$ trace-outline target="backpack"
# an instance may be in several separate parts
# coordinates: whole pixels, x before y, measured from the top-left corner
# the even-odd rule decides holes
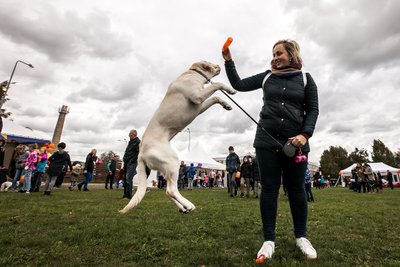
[[[263,80],[262,85],[261,89],[262,87],[263,89],[265,82],[266,84],[267,79],[272,75],[272,72],[268,72]],[[306,88],[307,84],[307,78],[306,74],[307,74],[306,72],[302,72],[304,85],[304,88]]]

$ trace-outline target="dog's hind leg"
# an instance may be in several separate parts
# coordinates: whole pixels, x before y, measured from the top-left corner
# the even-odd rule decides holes
[[[176,158],[167,163],[164,167],[165,171],[165,177],[167,180],[167,188],[166,193],[167,195],[171,200],[173,202],[177,205],[178,209],[182,212],[187,213],[195,209],[195,206],[188,200],[182,196],[177,188],[177,183],[179,172],[179,163],[177,155]]]
[[[122,213],[125,213],[140,203],[140,202],[143,198],[146,192],[147,186],[147,175],[145,162],[143,160],[140,154],[139,153],[137,171],[137,175],[136,174],[135,179],[137,176],[138,183],[137,191],[129,202],[123,209],[118,212]]]

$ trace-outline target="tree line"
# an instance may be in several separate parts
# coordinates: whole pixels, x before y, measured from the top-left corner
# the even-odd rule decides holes
[[[320,170],[326,178],[328,174],[332,177],[338,177],[339,171],[346,168],[352,164],[357,162],[361,163],[368,162],[382,162],[386,164],[396,168],[400,168],[400,148],[397,152],[393,152],[380,140],[374,139],[372,147],[371,160],[368,152],[366,149],[358,149],[356,146],[355,150],[350,153],[344,148],[340,146],[331,146],[327,149],[323,151],[320,161]]]

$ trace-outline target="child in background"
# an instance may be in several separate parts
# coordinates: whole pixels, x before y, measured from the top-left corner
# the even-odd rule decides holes
[[[39,151],[38,158],[38,163],[36,166],[35,171],[33,175],[31,189],[32,192],[38,192],[40,188],[43,174],[44,174],[45,170],[47,164],[48,156],[46,149],[46,147],[41,147]]]

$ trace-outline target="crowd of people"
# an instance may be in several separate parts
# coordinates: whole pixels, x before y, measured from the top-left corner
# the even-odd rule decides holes
[[[371,166],[367,163],[362,164],[358,162],[355,167],[351,171],[351,178],[346,178],[345,181],[346,187],[355,192],[362,193],[360,192],[367,193],[373,193],[378,192],[383,190],[383,183],[382,176],[381,172],[373,172]],[[387,169],[387,179],[389,188],[393,189],[393,177],[391,172]]]
[[[0,140],[1,153],[0,162],[1,167],[0,176],[3,191],[11,190],[13,192],[28,193],[37,192],[39,191],[43,181],[45,181],[45,195],[49,195],[53,187],[60,187],[62,183],[68,167],[72,170],[72,164],[68,152],[65,151],[66,143],[60,143],[57,147],[58,151],[52,154],[50,153],[54,147],[53,145],[47,145],[40,147],[35,143],[27,145],[20,144],[16,146],[9,169],[4,167],[4,144],[5,144],[4,140]]]

